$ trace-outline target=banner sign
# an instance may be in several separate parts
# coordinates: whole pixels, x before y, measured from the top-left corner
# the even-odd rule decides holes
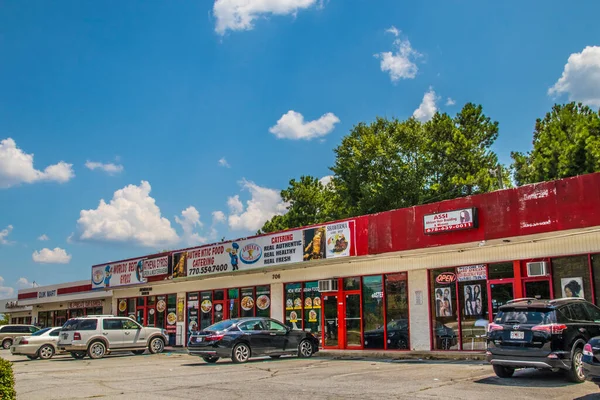
[[[457,267],[457,278],[459,282],[470,281],[483,280],[487,280],[487,270],[485,265],[476,265],[472,266]]]
[[[477,213],[475,208],[469,208],[457,210],[434,214],[424,215],[424,230],[425,234],[429,234],[446,232],[466,229],[477,228]]]
[[[353,221],[346,221],[302,230],[285,232],[236,241],[201,247],[178,253],[173,254],[173,278],[203,276],[225,272],[234,272],[240,270],[247,270],[312,260],[351,256],[351,243],[353,239],[355,226]]]
[[[143,266],[142,277],[145,278],[153,276],[164,275],[168,274],[169,256],[165,256],[156,258],[149,259],[143,260]]]
[[[46,298],[53,297],[57,296],[57,290],[55,289],[51,289],[53,290],[38,291],[37,296],[38,299],[42,299]]]
[[[92,267],[92,289],[115,287],[146,283],[146,278],[143,277],[144,258],[134,260],[124,261],[101,265],[99,265]]]
[[[71,309],[79,309],[97,307],[102,307],[102,301],[100,300],[88,300],[90,301],[86,301],[70,302],[68,304],[68,308]]]

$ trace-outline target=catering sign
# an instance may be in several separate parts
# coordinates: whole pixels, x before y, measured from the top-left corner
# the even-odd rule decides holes
[[[301,230],[289,231],[242,240],[200,247],[183,252],[174,254],[173,265],[173,278],[184,277],[203,276],[219,273],[254,269],[278,265],[282,265],[318,259],[349,256],[355,227],[353,220]]]
[[[92,289],[106,288],[146,283],[146,279],[143,275],[144,259],[137,259],[117,262],[107,264],[92,266]]]
[[[424,215],[424,230],[425,234],[430,234],[475,228],[477,228],[477,208],[466,208],[457,210],[433,214]]]
[[[162,257],[147,259],[143,261],[142,277],[145,278],[154,276],[165,275],[169,273],[169,256],[162,256]]]

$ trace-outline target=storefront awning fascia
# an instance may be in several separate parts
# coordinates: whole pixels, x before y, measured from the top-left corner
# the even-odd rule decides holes
[[[81,293],[77,293],[70,295],[65,295],[49,298],[41,299],[37,299],[20,300],[19,303],[21,305],[29,305],[33,306],[35,305],[55,303],[69,302],[73,302],[87,300],[109,299],[112,298],[112,291],[94,291],[96,292]]]

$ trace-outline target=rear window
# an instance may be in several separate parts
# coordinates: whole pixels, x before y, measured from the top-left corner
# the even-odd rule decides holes
[[[555,323],[556,321],[555,311],[552,309],[517,309],[519,308],[512,309],[504,309],[499,312],[494,322],[498,324],[524,324],[539,325]]]
[[[70,319],[63,325],[62,330],[66,331],[81,330],[96,330],[97,326],[97,319]]]
[[[33,333],[32,332],[32,336],[40,336],[52,329],[53,328],[46,328],[39,330]]]
[[[225,330],[231,327],[235,322],[231,320],[225,320],[212,325],[206,328],[205,331],[210,331],[217,332]]]

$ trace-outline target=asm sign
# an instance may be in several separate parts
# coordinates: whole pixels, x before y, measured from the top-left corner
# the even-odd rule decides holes
[[[456,277],[455,273],[451,272],[444,272],[437,276],[436,281],[439,284],[449,284],[455,282],[457,278]]]

